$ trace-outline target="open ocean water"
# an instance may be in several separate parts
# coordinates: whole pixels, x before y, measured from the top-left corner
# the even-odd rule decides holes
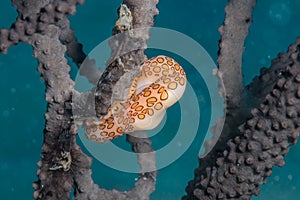
[[[0,55],[0,72],[2,76],[0,80],[0,125],[1,129],[0,140],[0,199],[32,199],[32,182],[36,180],[37,163],[40,159],[39,154],[43,140],[42,135],[44,124],[44,114],[46,107],[44,96],[45,87],[37,70],[37,62],[32,55],[32,48],[26,44],[21,44],[10,48],[7,55]],[[258,1],[254,11],[253,23],[250,29],[250,33],[246,40],[246,48],[243,58],[243,66],[244,84],[250,83],[253,77],[258,74],[261,67],[269,67],[272,59],[276,57],[277,53],[286,51],[289,44],[293,43],[300,34],[299,20],[300,16],[300,0],[265,0]],[[181,1],[177,0],[161,0],[158,6],[160,13],[155,19],[155,26],[176,30],[189,36],[203,46],[216,63],[217,57],[219,35],[218,30],[224,19],[224,8],[228,1],[223,0],[212,0],[208,1],[200,0]],[[85,4],[77,7],[77,14],[71,17],[71,27],[75,30],[75,34],[84,47],[84,51],[88,53],[101,42],[111,36],[111,30],[117,18],[117,9],[121,2],[120,0],[86,0]],[[160,170],[157,178],[156,191],[152,194],[151,199],[156,200],[172,200],[179,199],[184,195],[187,182],[193,178],[193,171],[198,165],[197,157],[201,143],[208,127],[200,127],[198,134],[192,144],[182,156],[170,165]],[[268,183],[262,186],[260,197],[253,197],[254,200],[300,200],[300,173],[299,169],[300,161],[300,144],[292,147],[286,159],[286,165],[282,168],[275,167],[272,176],[268,178]],[[92,166],[94,181],[102,187],[108,189],[129,190],[133,187],[137,174],[120,172],[106,166],[95,159]],[[18,14],[9,0],[0,0],[0,27],[9,27]],[[206,92],[197,95],[202,117],[209,113],[205,109],[208,97]],[[172,139],[167,135],[153,138],[153,148],[159,148]],[[176,105],[168,110],[168,129],[173,127],[169,124],[176,123],[176,110],[180,106]],[[125,143],[124,137],[117,142],[126,149],[130,149],[129,145]],[[72,67],[72,77],[76,78],[77,70],[74,64],[70,63]],[[150,50],[148,55],[156,55],[155,51]],[[83,150],[89,154],[87,150],[82,146]],[[202,89],[201,83],[198,89]],[[197,80],[188,80],[192,82]]]

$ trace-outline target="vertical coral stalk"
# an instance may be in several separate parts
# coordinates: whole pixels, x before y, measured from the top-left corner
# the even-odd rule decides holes
[[[42,35],[37,33],[33,35],[30,42],[34,48],[34,56],[38,59],[39,63],[38,69],[46,85],[46,99],[48,103],[46,117],[46,125],[44,131],[44,143],[42,149],[43,151],[41,155],[42,160],[38,164],[40,168],[37,172],[39,178],[38,182],[34,184],[35,191],[34,196],[35,199],[70,199],[70,195],[73,183],[72,176],[70,172],[71,160],[71,141],[74,140],[75,134],[72,134],[70,129],[71,123],[70,113],[65,110],[65,102],[71,101],[71,96],[73,89],[74,83],[70,78],[69,73],[70,69],[64,56],[66,49],[66,47],[59,42],[59,30],[56,26],[50,25],[47,29],[47,35]]]
[[[219,56],[218,61],[218,75],[223,82],[225,89],[224,93],[228,109],[235,108],[239,108],[242,96],[243,87],[242,68],[242,55],[244,51],[244,43],[245,39],[248,34],[248,30],[252,20],[252,11],[255,4],[257,0],[229,0],[227,5],[225,9],[226,13],[226,17],[223,25],[218,29],[221,35]]]

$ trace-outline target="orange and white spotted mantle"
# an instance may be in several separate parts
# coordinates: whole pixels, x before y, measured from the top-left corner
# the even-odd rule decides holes
[[[168,108],[177,102],[183,94],[186,86],[186,75],[182,67],[173,59],[166,56],[161,55],[150,59],[141,66],[141,75],[134,79],[133,83],[128,91],[129,98],[121,102],[118,102],[110,108],[107,115],[97,120],[88,120],[84,122],[83,126],[85,130],[87,138],[99,143],[106,142],[119,137],[127,133],[139,130],[150,130],[159,125],[163,118],[166,110]]]

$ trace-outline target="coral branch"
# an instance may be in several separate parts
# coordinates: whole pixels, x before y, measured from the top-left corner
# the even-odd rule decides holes
[[[227,6],[225,7],[226,15],[223,25],[218,29],[222,37],[219,44],[220,48],[220,54],[218,60],[218,71],[217,75],[224,85],[224,88],[219,88],[225,90],[223,94],[226,102],[225,115],[225,123],[219,142],[216,146],[220,147],[228,140],[228,137],[232,137],[232,134],[237,132],[236,130],[238,126],[242,124],[246,118],[250,117],[249,115],[251,106],[249,104],[248,97],[243,88],[242,69],[242,54],[244,51],[244,43],[245,39],[248,34],[248,30],[252,21],[252,14],[253,8],[256,3],[256,0],[245,0],[239,1],[233,0],[229,0]]]
[[[278,58],[273,61],[270,70],[264,70],[260,77],[257,77],[255,86],[260,85],[260,92],[267,85],[273,85],[264,90],[266,95],[263,102],[259,107],[252,109],[252,116],[240,129],[242,135],[228,141],[229,148],[219,155],[216,161],[204,170],[199,168],[195,173],[195,179],[189,183],[191,187],[187,188],[188,198],[206,199],[228,198],[235,199],[250,199],[252,194],[259,195],[259,186],[267,181],[267,177],[271,175],[272,169],[275,165],[280,167],[285,164],[284,157],[288,152],[290,146],[296,144],[299,136],[300,124],[300,120],[297,114],[300,110],[300,39],[297,39],[296,43],[290,46],[287,54],[280,54]],[[265,80],[263,79],[269,75],[278,77]]]
[[[39,60],[39,65],[38,69],[46,85],[46,99],[48,103],[47,113],[45,114],[46,120],[46,124],[44,132],[44,142],[41,156],[42,160],[38,164],[39,168],[37,172],[39,180],[33,184],[35,190],[34,195],[34,199],[70,199],[72,187],[76,190],[74,194],[75,199],[148,199],[152,191],[154,191],[156,172],[144,174],[141,174],[135,188],[129,192],[107,191],[98,187],[93,181],[91,177],[91,159],[82,152],[76,142],[77,129],[72,120],[72,115],[70,107],[72,94],[77,94],[73,87],[74,83],[70,78],[68,73],[70,69],[64,56],[65,51],[79,67],[81,65],[86,56],[82,50],[82,45],[77,40],[73,32],[70,28],[70,23],[67,15],[76,13],[76,4],[83,4],[83,0],[58,1],[60,0],[40,1],[26,0],[22,1],[14,0],[13,5],[17,8],[19,15],[15,23],[8,29],[1,29],[0,34],[0,49],[1,53],[6,53],[8,48],[21,42],[25,42],[31,44],[34,48],[34,56]],[[131,28],[147,26],[141,33],[141,35],[134,34],[136,40],[130,39],[134,42],[138,42],[140,48],[125,55],[113,54],[121,60],[122,64],[137,71],[139,66],[145,59],[143,52],[146,47],[145,43],[149,36],[149,26],[153,25],[153,18],[157,13],[156,5],[158,1],[125,1],[123,5],[127,4],[132,10],[134,20]],[[128,141],[132,144],[134,152],[151,152],[151,141],[148,139],[138,139],[128,137]],[[116,75],[120,74],[117,69],[125,70],[119,66],[113,65],[107,68],[110,74],[112,70],[112,76],[108,77],[103,76],[105,81],[112,82],[116,79]],[[139,162],[143,168],[147,168],[147,165],[155,165],[154,157],[149,157],[145,158],[139,154]],[[88,77],[90,81],[96,83],[96,77]],[[105,88],[105,84],[100,81],[98,85],[101,88]],[[110,106],[110,102],[103,101],[106,106]],[[106,97],[110,98],[109,94]]]
[[[147,47],[146,42],[149,37],[149,29],[153,24],[153,17],[159,13],[155,5],[159,2],[155,0],[144,1],[140,0],[124,0],[123,5],[126,5],[127,8],[131,10],[132,22],[126,29],[119,30],[117,25],[113,30],[113,34],[122,33],[114,37],[110,40],[110,44],[112,51],[111,56],[107,64],[108,66],[101,77],[97,85],[95,102],[96,106],[96,112],[98,116],[105,115],[107,112],[111,104],[112,90],[117,82],[128,71],[129,79],[126,84],[120,85],[124,88],[118,88],[119,91],[124,91],[129,88],[134,77],[139,74],[139,66],[146,60],[146,56],[144,55],[144,51]]]
[[[119,9],[128,9],[127,11],[129,16],[128,19],[124,19],[126,24],[122,24],[122,17],[121,13],[113,31],[113,34],[120,34],[110,40],[110,44],[112,51],[112,53],[109,61],[107,62],[108,66],[98,82],[96,90],[96,97],[95,101],[96,107],[96,112],[98,116],[106,114],[108,109],[111,104],[112,92],[117,83],[124,74],[130,74],[128,79],[117,86],[117,91],[125,91],[130,86],[133,79],[139,72],[139,67],[146,59],[144,52],[147,46],[146,42],[149,37],[149,29],[153,24],[153,17],[158,14],[158,10],[156,8],[157,0],[144,1],[142,0],[125,0]],[[151,193],[155,188],[156,171],[145,174],[142,174],[135,185],[135,188],[127,193],[129,199],[149,199]],[[151,142],[149,138],[141,139],[128,135],[127,140],[132,146],[133,150],[137,153],[148,153],[153,151],[151,147]],[[139,162],[143,171],[149,171],[149,166],[152,170],[155,166],[154,154],[150,154],[151,156],[143,157],[142,154],[138,154]],[[125,33],[118,33],[125,31]]]
[[[5,29],[1,29],[0,34],[0,53],[7,53],[7,48],[20,42],[27,42],[30,36],[31,36],[35,33],[41,33],[45,34],[45,30],[49,24],[54,24],[61,28],[60,39],[66,44],[68,48],[68,52],[75,51],[70,49],[71,48],[77,47],[81,50],[77,50],[77,54],[73,56],[73,52],[69,53],[76,63],[80,63],[83,58],[83,53],[80,48],[80,44],[76,44],[77,42],[75,37],[70,29],[69,25],[68,14],[75,14],[77,4],[83,4],[84,0],[71,0],[67,2],[56,0],[46,1],[24,0],[23,1],[17,0],[13,0],[12,3],[17,9],[19,15],[18,16],[16,22],[12,24],[11,28],[9,30]]]
[[[280,166],[284,165],[284,157],[288,152],[289,147],[297,142],[299,134],[299,119],[297,113],[299,109],[299,98],[298,94],[300,70],[299,57],[299,39],[291,46],[286,54],[279,54],[278,58],[273,61],[270,69],[261,69],[261,76],[255,78],[252,84],[244,89],[242,85],[241,65],[244,40],[248,33],[248,29],[251,21],[251,13],[256,1],[238,1],[230,0],[226,9],[226,18],[224,24],[220,29],[222,36],[220,43],[220,56],[218,60],[219,65],[218,76],[224,81],[225,91],[222,91],[227,103],[226,112],[226,119],[224,128],[218,142],[212,151],[203,158],[200,159],[200,164],[199,168],[195,170],[195,179],[191,181],[186,189],[188,195],[182,199],[250,199],[253,194],[258,195],[259,191],[259,185],[267,182],[267,177],[271,175],[272,169],[275,165]]]
[[[71,123],[71,114],[65,111],[65,102],[71,101],[71,95],[73,90],[74,82],[70,79],[69,74],[70,69],[64,56],[66,48],[62,45],[58,39],[59,31],[57,27],[50,25],[47,30],[47,35],[34,34],[30,40],[30,42],[34,48],[34,56],[39,60],[39,66],[38,68],[47,87],[46,92],[46,99],[48,103],[47,113],[45,114],[46,122],[46,126],[44,132],[44,138],[43,151],[41,155],[42,160],[39,163],[39,170],[36,172],[40,180],[34,184],[35,191],[34,196],[35,199],[70,199],[70,195],[73,183],[72,175],[69,170],[71,163],[70,157],[69,156],[71,152],[71,142],[77,134],[70,129]]]
[[[245,39],[248,34],[248,29],[251,23],[252,19],[252,9],[256,2],[255,0],[243,0],[239,1],[233,0],[229,0],[227,5],[225,9],[226,13],[226,17],[223,26],[219,27],[219,31],[222,36],[219,44],[220,48],[218,62],[218,75],[223,82],[225,87],[224,95],[228,109],[239,107],[241,102],[243,86],[242,71],[242,54],[244,50],[244,43]]]
[[[143,52],[146,47],[146,41],[149,36],[149,26],[153,26],[153,18],[156,13],[157,15],[156,1],[150,1],[147,3],[140,1],[131,1],[123,3],[132,9],[132,15],[133,19],[140,19],[137,21],[133,21],[131,30],[136,27],[141,27],[146,26],[146,28],[137,32],[132,31],[133,35],[125,35],[125,37],[117,37],[111,40],[112,56],[107,68],[96,85],[96,111],[99,116],[105,114],[108,108],[111,104],[111,100],[112,88],[114,88],[116,83],[125,72],[126,71],[130,71],[135,76],[139,71],[139,66],[146,58]],[[76,150],[81,155],[79,147],[75,146],[71,155],[74,155],[72,169],[74,175],[75,195],[75,199],[92,199],[96,197],[100,199],[149,199],[150,195],[155,190],[155,182],[156,172],[141,174],[133,190],[126,192],[120,192],[115,190],[109,191],[97,188],[99,187],[93,183],[91,176],[90,163],[89,159],[84,156],[75,156]],[[134,152],[141,153],[152,152],[150,139],[140,139],[128,136],[128,141],[132,144]],[[141,168],[144,169],[155,164],[154,156],[145,158],[140,155],[138,155]],[[123,54],[123,48],[127,48],[131,42],[137,44],[138,49],[136,50],[127,52]],[[73,43],[77,46],[77,50],[81,56],[82,54],[80,45]],[[129,87],[132,80],[130,79],[125,87]],[[114,29],[115,34],[121,30]],[[83,98],[88,98],[91,96],[87,94]],[[87,75],[92,73],[88,70]],[[146,6],[139,7],[141,4]],[[149,16],[145,18],[146,14]],[[73,40],[71,38],[68,42]],[[89,81],[93,82],[95,79]],[[85,160],[83,163],[81,159]]]
[[[227,145],[226,144],[229,138],[232,138],[239,133],[238,128],[250,115],[251,106],[249,104],[249,96],[247,96],[243,87],[241,70],[242,72],[242,54],[244,50],[244,41],[248,33],[248,30],[252,20],[252,11],[256,1],[254,0],[243,0],[241,1],[229,0],[225,9],[226,15],[223,25],[218,29],[221,34],[221,39],[219,43],[220,48],[219,52],[217,76],[220,78],[220,85],[219,89],[226,102],[226,106],[224,112],[225,118],[216,120],[216,125],[212,129],[214,136],[209,140],[204,143],[205,149],[211,149],[210,152],[206,152],[200,159],[201,165],[204,169],[206,165],[216,162],[216,155],[220,152],[224,151]],[[220,136],[220,128],[223,128]],[[215,144],[213,148],[209,145]]]

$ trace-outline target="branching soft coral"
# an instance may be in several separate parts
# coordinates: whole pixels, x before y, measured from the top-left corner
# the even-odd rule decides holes
[[[298,39],[289,48],[287,53],[278,55],[273,61],[270,69],[262,69],[260,76],[255,78],[253,82],[245,88],[242,87],[242,55],[245,37],[248,33],[248,29],[252,20],[252,10],[256,0],[245,0],[239,1],[229,0],[225,9],[226,15],[224,23],[219,30],[221,34],[220,47],[220,53],[218,61],[218,76],[224,81],[225,91],[222,91],[227,103],[225,126],[218,141],[212,150],[204,157],[199,159],[200,165],[195,171],[195,176],[186,189],[187,195],[182,199],[199,199],[203,200],[210,199],[250,199],[253,194],[258,195],[260,190],[259,186],[267,181],[267,177],[271,175],[273,166],[284,166],[284,156],[289,152],[289,147],[297,143],[299,135],[299,118],[298,114],[300,98],[299,94],[300,58],[300,40]]]
[[[44,133],[44,142],[42,150],[41,159],[38,163],[39,168],[37,172],[39,179],[33,185],[35,191],[33,195],[35,199],[70,199],[71,191],[74,187],[74,199],[149,199],[150,193],[154,190],[156,171],[151,174],[143,174],[142,173],[133,190],[126,192],[120,192],[115,190],[107,191],[98,187],[93,181],[91,177],[91,159],[82,152],[76,142],[77,128],[73,121],[70,105],[72,100],[72,95],[76,93],[74,90],[74,84],[69,75],[70,68],[64,56],[66,52],[79,67],[86,57],[81,44],[77,42],[73,32],[70,28],[70,23],[68,19],[68,14],[75,14],[77,4],[83,4],[82,0],[61,1],[57,0],[43,1],[35,1],[29,0],[17,1],[12,2],[17,9],[19,14],[15,23],[13,23],[10,29],[1,29],[0,34],[0,52],[7,53],[8,48],[21,42],[28,43],[34,47],[34,55],[40,63],[38,69],[46,85],[46,99],[48,103],[47,113],[45,114],[46,122]],[[157,1],[147,1],[147,3],[137,0],[129,0],[124,2],[132,11],[134,19],[133,23],[133,27],[141,27],[153,25],[153,16],[159,13],[156,8]],[[148,27],[140,37],[136,37],[140,42],[141,46],[140,50],[127,54],[121,58],[123,63],[130,67],[137,68],[146,58],[143,52],[146,47],[145,43],[149,33]],[[128,141],[132,144],[132,147],[135,152],[152,152],[150,139],[137,139],[128,137]],[[120,70],[121,74],[123,69],[115,65],[107,68],[100,80],[97,88],[104,88],[102,81],[105,80],[113,84],[114,82],[112,78],[108,79],[105,75]],[[97,94],[103,94],[99,100],[102,104],[107,102],[106,98],[110,99],[111,91],[103,91],[99,90]],[[143,157],[139,156],[139,162],[142,168],[146,164],[150,164]],[[106,104],[105,107],[98,108],[99,114],[104,113],[110,104]],[[120,47],[112,47],[113,51]],[[112,77],[118,79],[115,73]],[[154,161],[154,157],[147,157]]]
[[[83,4],[83,0],[70,0],[66,1],[58,0],[12,0],[13,5],[18,9],[18,17],[9,29],[0,29],[0,53],[7,53],[9,47],[24,42],[33,46],[34,50],[33,54],[39,63],[38,69],[46,86],[47,111],[45,115],[46,122],[44,132],[44,142],[37,172],[38,179],[33,185],[35,190],[33,195],[35,199],[70,199],[72,189],[74,189],[74,199],[149,199],[151,194],[155,189],[157,171],[141,174],[133,189],[127,192],[122,192],[115,190],[109,191],[101,188],[93,182],[91,175],[91,158],[84,154],[76,143],[77,127],[74,123],[72,109],[74,99],[79,99],[79,109],[84,107],[87,98],[95,98],[96,113],[99,117],[106,114],[111,105],[112,89],[125,72],[129,70],[138,74],[140,65],[147,59],[143,52],[147,47],[146,42],[149,37],[149,29],[153,24],[153,17],[158,14],[157,6],[158,0],[124,0],[118,11],[126,9],[130,10],[130,18],[124,19],[120,16],[113,31],[113,35],[128,30],[128,35],[113,38],[110,42],[112,52],[105,71],[100,78],[96,68],[91,67],[80,71],[81,75],[86,75],[89,81],[95,85],[94,90],[87,94],[81,94],[74,90],[74,82],[69,75],[70,68],[67,63],[65,54],[72,58],[79,68],[87,57],[70,26],[68,15],[76,13],[76,5]],[[186,190],[187,194],[183,199],[250,199],[251,195],[259,193],[259,185],[266,182],[267,178],[272,172],[272,168],[276,165],[280,166],[284,165],[284,157],[288,152],[290,146],[296,143],[299,136],[300,74],[300,39],[290,46],[288,52],[280,55],[274,60],[270,69],[262,69],[261,74],[246,89],[242,85],[242,56],[244,41],[251,23],[252,10],[256,0],[229,0],[226,9],[226,17],[223,25],[220,29],[221,36],[218,75],[224,81],[225,91],[222,91],[227,104],[225,127],[215,148],[199,160],[201,164],[195,171],[195,178],[189,184]],[[152,152],[151,140],[147,138],[136,138],[128,135],[127,140],[132,146],[133,151],[137,153],[147,153]],[[138,160],[142,169],[155,166],[155,156],[153,152],[146,157],[138,154]],[[133,44],[137,45],[139,49],[122,54],[119,52],[125,52],[124,45]],[[130,87],[130,80],[129,85],[123,84],[124,89]],[[143,28],[135,32],[135,28]],[[252,100],[250,105],[248,99]]]

